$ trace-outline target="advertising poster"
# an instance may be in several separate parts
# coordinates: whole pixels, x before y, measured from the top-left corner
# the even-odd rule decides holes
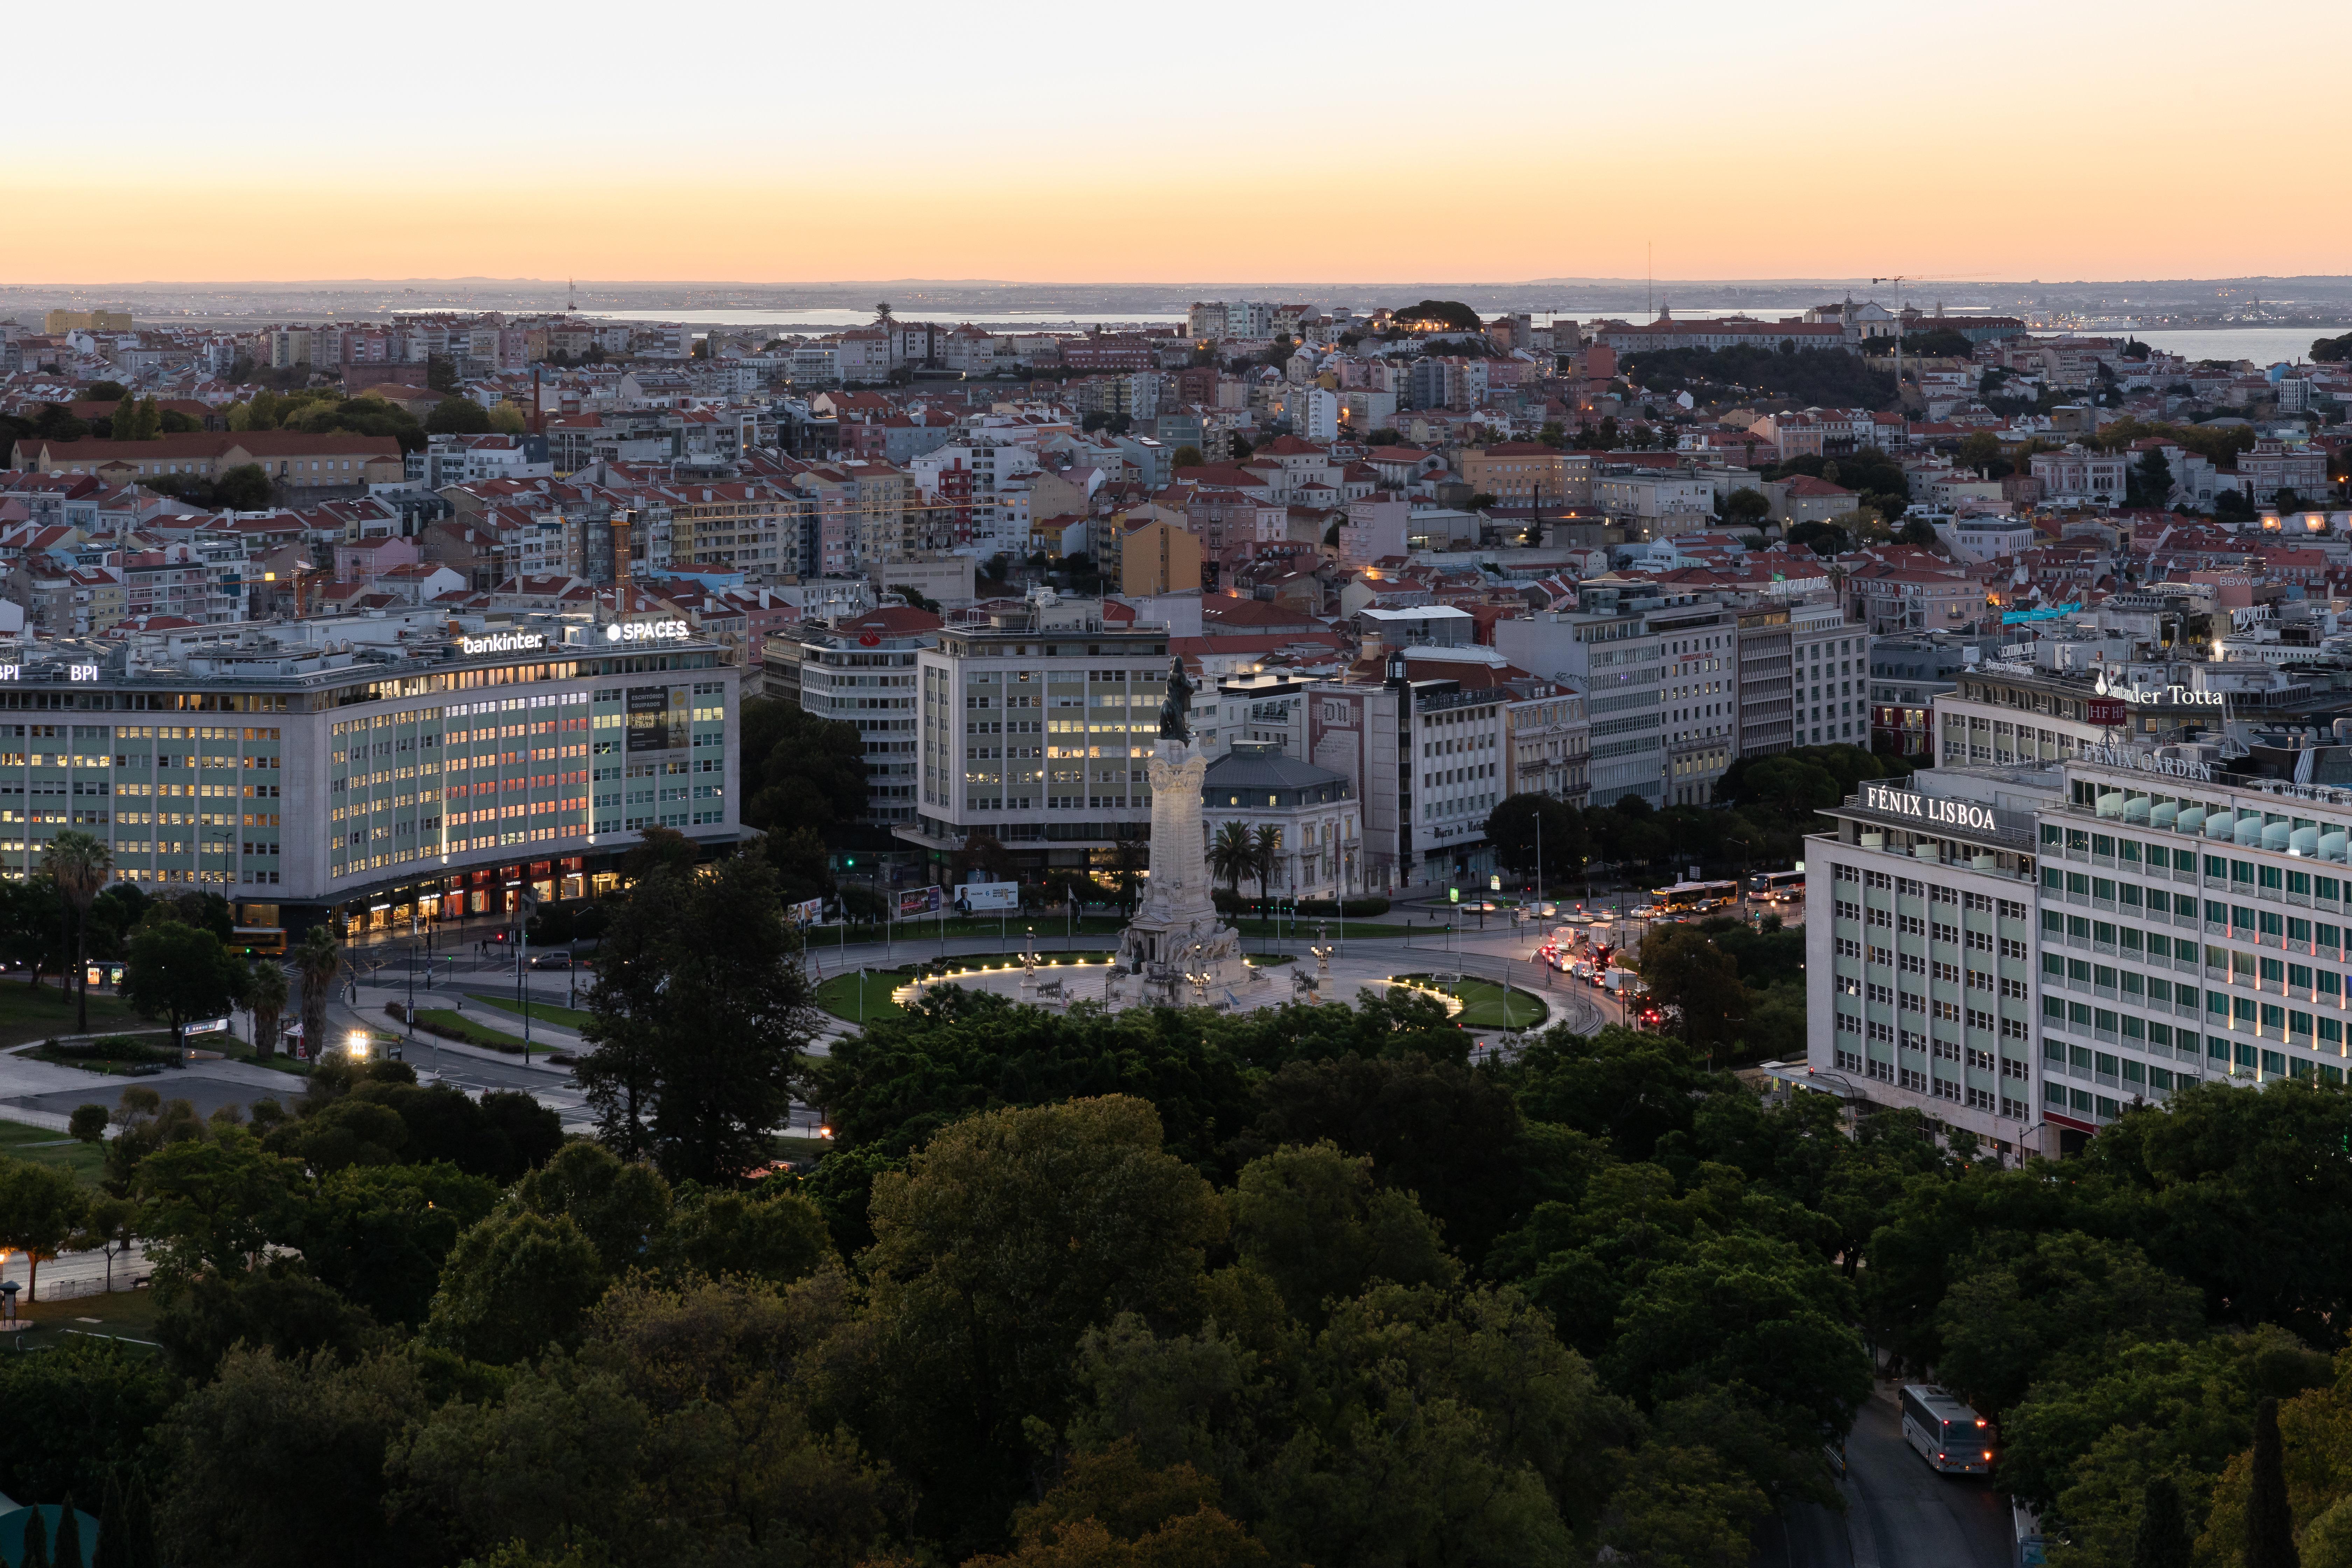
[[[625,699],[627,735],[625,752],[630,754],[681,749],[688,745],[688,692],[685,686],[629,687]]]

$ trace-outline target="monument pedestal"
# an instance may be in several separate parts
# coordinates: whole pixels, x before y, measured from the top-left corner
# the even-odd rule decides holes
[[[1224,1004],[1225,994],[1263,983],[1243,958],[1238,932],[1223,922],[1212,900],[1202,813],[1203,775],[1208,763],[1190,741],[1162,737],[1148,767],[1153,793],[1150,874],[1143,900],[1123,935],[1118,952],[1118,967],[1139,979],[1144,998],[1180,1005]]]

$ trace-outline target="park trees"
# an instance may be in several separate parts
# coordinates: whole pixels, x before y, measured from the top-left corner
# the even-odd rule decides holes
[[[192,1021],[226,1015],[234,1005],[244,982],[245,969],[214,933],[167,917],[146,923],[130,939],[121,994],[140,1012],[166,1020],[172,1027],[175,1050],[183,1045],[183,1028]]]
[[[649,1155],[670,1175],[705,1180],[730,1179],[768,1162],[767,1134],[782,1121],[803,1045],[813,1028],[811,990],[800,963],[797,936],[783,922],[772,869],[764,860],[737,857],[700,877],[665,866],[641,879],[604,943],[585,1033],[599,1047],[577,1070],[606,1143],[628,1159]]]
[[[1505,797],[1490,812],[1486,830],[1502,865],[1534,880],[1538,876],[1538,855],[1541,855],[1540,881],[1546,886],[1579,876],[1591,850],[1583,814],[1579,808],[1546,793],[1522,793]]]
[[[973,1522],[1000,1520],[1033,1476],[1020,1435],[1033,1419],[1058,1428],[1073,1394],[1078,1343],[1087,1331],[1121,1311],[1171,1323],[1191,1302],[1207,1246],[1223,1238],[1229,1222],[1213,1188],[1162,1148],[1159,1118],[1148,1102],[1125,1096],[987,1113],[953,1123],[898,1171],[875,1181],[870,1210],[877,1242],[862,1260],[873,1284],[870,1334],[883,1385],[877,1392],[892,1451],[920,1486],[932,1526],[950,1538],[987,1539]]]
[[[1712,1057],[1733,1042],[1746,1016],[1748,998],[1738,976],[1738,965],[1728,953],[1718,948],[1710,933],[1686,924],[1653,926],[1643,938],[1637,964],[1644,984],[1662,1005],[1677,1010],[1685,1041]]]
[[[27,1299],[37,1300],[39,1263],[55,1257],[78,1232],[89,1201],[69,1173],[56,1167],[16,1160],[0,1161],[0,1249],[22,1254],[27,1262]]]

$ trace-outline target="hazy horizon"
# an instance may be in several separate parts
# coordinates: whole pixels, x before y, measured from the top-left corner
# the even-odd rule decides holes
[[[51,6],[21,18],[12,148],[0,189],[14,222],[0,283],[121,288],[123,279],[1111,279],[1171,289],[1210,279],[1798,279],[1924,273],[1956,279],[2294,277],[2343,265],[2352,213],[2310,195],[2306,161],[2196,126],[2292,102],[2296,59],[2319,68],[2352,50],[2352,6],[2289,0],[2239,27],[2179,0],[2121,9],[1992,0],[1964,11],[1816,0],[1793,10],[1698,0],[1671,14],[1483,0],[1439,15],[1383,0],[1339,15],[1207,0],[1171,29],[1160,15],[1040,0],[1012,15],[916,0],[878,33],[869,13],[726,4],[673,18],[604,0],[548,12],[417,0],[394,16],[254,0],[224,14],[139,0],[110,12],[100,57],[81,16]]]

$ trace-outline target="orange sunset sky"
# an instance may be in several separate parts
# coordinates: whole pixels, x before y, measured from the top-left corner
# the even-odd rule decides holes
[[[1098,3],[860,8],[461,5],[434,3],[360,10],[273,4],[111,7],[98,47],[84,19],[55,6],[20,20],[10,105],[15,147],[0,172],[0,283],[483,276],[772,281],[901,277],[1160,282],[1640,276],[1651,243],[1662,279],[1891,274],[2120,279],[2352,271],[2352,213],[2325,188],[2326,99],[2352,49],[2352,5],[2290,3],[2251,11],[2172,4],[1537,5],[1108,7]]]

